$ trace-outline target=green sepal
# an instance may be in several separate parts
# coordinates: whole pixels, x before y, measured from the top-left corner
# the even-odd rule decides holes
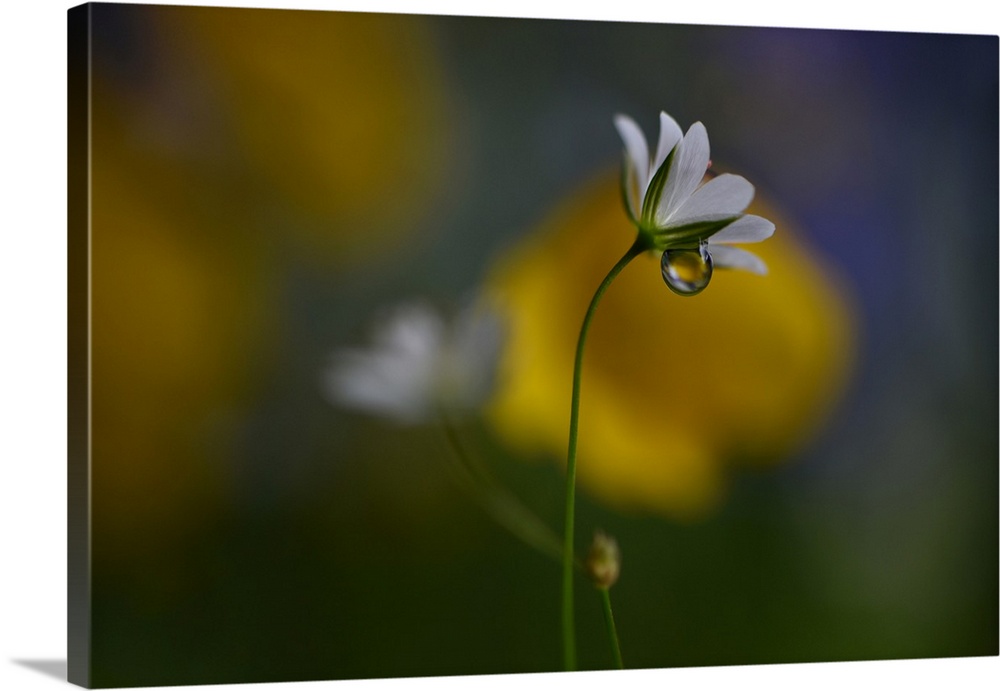
[[[643,228],[641,225],[637,227],[637,236],[634,244],[638,248],[640,252],[645,251],[662,251],[659,247],[655,233]]]
[[[661,231],[652,231],[655,238],[656,247],[661,250],[682,248],[709,238],[740,218],[742,214],[713,221],[698,221],[674,227]]]
[[[652,178],[642,202],[641,219],[641,224],[646,227],[654,227],[654,215],[663,191],[664,186],[669,174],[679,142],[671,150]]]

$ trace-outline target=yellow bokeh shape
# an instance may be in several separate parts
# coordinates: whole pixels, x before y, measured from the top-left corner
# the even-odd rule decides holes
[[[121,11],[139,13],[149,50],[139,52],[144,80],[128,80],[96,60],[92,89],[91,207],[93,474],[95,560],[127,564],[139,553],[157,554],[165,544],[199,530],[208,515],[229,510],[240,469],[241,441],[263,385],[273,376],[273,349],[284,325],[281,273],[288,255],[329,264],[384,249],[386,240],[404,238],[438,190],[446,150],[441,86],[430,34],[419,18],[339,13],[180,7],[143,7]]]
[[[717,269],[707,290],[693,298],[674,296],[662,282],[658,255],[640,255],[614,282],[597,310],[588,340],[583,369],[578,469],[581,485],[593,495],[620,508],[656,511],[679,518],[701,517],[725,495],[727,465],[737,462],[775,464],[805,443],[829,413],[845,383],[854,349],[852,319],[844,291],[827,268],[794,237],[794,229],[771,209],[756,203],[749,211],[774,220],[778,228],[774,238],[750,248],[769,264],[769,276]],[[501,372],[501,387],[488,413],[499,434],[520,450],[545,452],[565,461],[573,354],[583,314],[597,284],[634,239],[612,175],[584,188],[522,245],[498,263],[490,280],[493,291],[509,310],[512,331]]]
[[[411,233],[420,215],[438,200],[450,162],[450,131],[443,74],[429,25],[420,17],[339,12],[199,7],[150,8],[165,77],[161,99],[186,98],[193,112],[187,135],[209,150],[218,149],[227,159],[225,174],[235,183],[251,186],[246,201],[293,214],[290,220],[275,224],[305,247],[310,258],[330,261],[375,251]]]

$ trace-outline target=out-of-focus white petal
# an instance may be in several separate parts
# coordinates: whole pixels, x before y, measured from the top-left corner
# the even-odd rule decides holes
[[[432,307],[422,302],[410,302],[401,304],[379,315],[372,339],[376,349],[389,349],[404,353],[429,353],[437,349],[444,335],[445,326],[443,320]]]
[[[328,398],[334,403],[341,406],[388,417],[402,423],[411,424],[425,420],[428,413],[426,394],[431,374],[427,361],[400,359],[387,352],[369,352],[358,350],[345,350],[336,354],[331,365],[324,375],[324,387]]]
[[[771,221],[755,215],[744,215],[709,238],[709,244],[724,243],[752,243],[762,241],[772,236],[776,227]]]
[[[467,307],[452,324],[446,324],[435,310],[422,303],[408,303],[382,315],[370,349],[346,349],[336,352],[323,378],[325,392],[332,402],[341,406],[383,416],[405,424],[427,422],[444,409],[458,413],[466,411],[482,403],[492,390],[504,334],[504,325],[498,311],[492,307]]]
[[[628,116],[619,114],[615,116],[614,123],[622,139],[640,191],[640,196],[644,194],[649,180],[649,154],[646,140],[639,126]]]
[[[442,394],[459,407],[473,407],[483,402],[493,389],[497,366],[505,338],[506,325],[495,305],[482,306],[470,305],[460,312],[454,324],[448,352],[441,358],[443,387]]]
[[[682,130],[675,120],[665,112],[661,111],[660,116],[660,130],[658,144],[655,157],[650,168],[650,179],[664,161],[669,153],[682,139]]]
[[[697,189],[676,211],[671,217],[671,225],[677,225],[704,219],[732,216],[742,213],[752,200],[754,195],[754,186],[741,176],[729,174],[723,174],[709,181]]]
[[[714,245],[709,243],[708,250],[712,258],[714,268],[724,268],[739,269],[762,275],[767,274],[767,266],[757,255],[742,249],[726,245]]]
[[[323,378],[328,398],[338,405],[388,417],[402,423],[411,424],[426,420],[430,412],[429,397],[435,375],[436,361],[445,333],[445,326],[439,315],[425,303],[414,302],[403,304],[381,315],[373,332],[371,349],[344,349],[334,354],[331,364]]]
[[[701,122],[695,122],[678,145],[656,211],[654,220],[658,226],[666,226],[672,222],[672,218],[678,209],[696,189],[704,176],[710,159],[709,141],[706,129]]]

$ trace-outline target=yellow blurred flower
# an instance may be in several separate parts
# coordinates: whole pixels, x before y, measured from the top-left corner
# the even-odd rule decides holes
[[[679,518],[696,518],[715,506],[724,495],[727,466],[736,462],[766,464],[778,462],[806,441],[830,409],[845,381],[852,352],[852,323],[843,294],[822,264],[794,239],[794,230],[759,201],[748,209],[774,219],[781,232],[755,250],[771,269],[767,278],[736,271],[692,301],[666,294],[656,266],[628,266],[608,291],[593,321],[583,365],[578,471],[582,487],[616,507],[655,511]],[[489,412],[499,434],[523,452],[542,452],[565,460],[574,350],[583,314],[597,284],[634,239],[635,230],[623,213],[616,180],[610,176],[583,189],[533,235],[495,267],[489,282],[508,308],[511,332],[500,376],[502,387]],[[660,261],[647,253],[632,263],[640,264]]]
[[[94,21],[124,17],[140,48],[124,55],[96,44],[92,88],[92,273],[94,514],[97,560],[130,559],[200,527],[206,514],[224,509],[233,485],[232,471],[256,389],[270,377],[276,338],[284,326],[281,280],[287,258],[331,262],[384,248],[385,239],[413,231],[413,220],[432,202],[446,154],[440,67],[433,54],[431,38],[420,18],[321,12],[125,5],[102,7]]]
[[[333,257],[346,251],[369,250],[412,229],[414,217],[433,203],[443,180],[448,158],[448,124],[442,73],[428,25],[419,17],[322,11],[188,7],[182,12],[163,12],[162,37],[176,50],[187,79],[211,92],[233,145],[272,195],[277,192],[302,213],[302,221],[289,227],[314,250]],[[198,67],[197,74],[185,69],[188,61]]]
[[[100,153],[93,164],[91,279],[93,454],[92,478],[95,557],[105,564],[108,557],[133,558],[136,550],[155,554],[149,547],[199,528],[205,512],[218,505],[229,480],[232,426],[236,417],[246,406],[255,364],[272,343],[273,285],[255,253],[204,238],[198,241],[184,231],[191,220],[180,203],[172,207],[164,201],[162,188],[146,183],[151,166],[131,159],[109,140],[111,119],[100,107],[93,137]]]

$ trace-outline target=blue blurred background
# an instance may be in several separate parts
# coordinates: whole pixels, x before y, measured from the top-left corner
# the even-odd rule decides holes
[[[809,444],[767,471],[734,470],[726,502],[697,522],[613,509],[584,492],[578,521],[616,534],[625,553],[622,579],[613,592],[626,665],[642,667],[998,654],[997,462],[998,46],[997,37],[112,5],[93,5],[94,135],[94,684],[102,686],[544,671],[559,668],[558,566],[515,542],[451,482],[439,459],[445,451],[434,428],[397,428],[329,405],[318,381],[332,349],[364,341],[372,313],[413,294],[453,306],[488,277],[493,262],[592,180],[617,167],[621,148],[610,117],[630,112],[649,133],[661,108],[686,125],[702,119],[726,167],[747,176],[796,225],[798,238],[829,268],[854,322],[852,368],[825,423]],[[483,422],[468,425],[494,472],[554,527],[560,528],[562,476],[556,463],[525,463]],[[577,598],[581,665],[610,667],[598,602],[582,588]]]

